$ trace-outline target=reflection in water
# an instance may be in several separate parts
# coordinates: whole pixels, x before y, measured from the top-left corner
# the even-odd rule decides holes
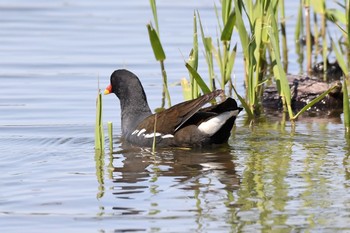
[[[197,219],[197,227],[200,228],[206,218],[210,218],[212,212],[216,213],[216,203],[218,198],[223,206],[229,205],[228,196],[233,202],[233,192],[239,188],[239,179],[236,173],[231,148],[227,146],[220,148],[201,150],[177,149],[163,149],[154,154],[147,150],[132,148],[126,148],[113,154],[113,157],[110,158],[113,166],[109,175],[112,179],[113,184],[112,192],[116,199],[112,207],[116,215],[126,216],[130,215],[139,216],[160,216],[166,218],[184,219],[189,214],[196,213]],[[104,185],[103,179],[98,175],[99,187]],[[192,203],[184,206],[183,201]],[[101,166],[95,166],[99,170]],[[103,189],[99,188],[99,193]]]
[[[194,231],[209,231],[211,226],[220,227],[221,232],[254,232],[258,229],[263,232],[280,231],[291,232],[289,231],[319,230],[332,225],[332,219],[338,218],[337,227],[348,228],[344,221],[350,211],[346,207],[342,208],[342,214],[338,214],[339,204],[348,201],[347,190],[335,188],[341,186],[349,188],[348,144],[339,145],[340,140],[332,136],[330,130],[336,130],[337,125],[321,121],[303,123],[302,127],[291,128],[289,123],[264,121],[250,128],[246,127],[237,128],[230,139],[229,146],[203,150],[163,149],[154,154],[147,150],[124,147],[111,155],[103,168],[103,162],[95,162],[98,171],[99,193],[108,193],[113,196],[112,201],[101,207],[105,214],[110,213],[120,219],[134,217],[141,220],[144,231],[153,227],[166,232],[170,219],[178,227],[172,232],[180,232],[184,229],[190,229]],[[336,175],[344,173],[345,177],[343,181],[339,180]],[[115,227],[120,231],[131,228]],[[337,156],[341,150],[346,156]],[[103,169],[109,169],[103,176]],[[103,177],[109,177],[104,182]]]
[[[232,161],[232,154],[230,154],[229,148],[219,148],[212,150],[195,150],[183,149],[161,150],[154,154],[147,150],[139,150],[138,152],[134,150],[124,150],[122,153],[124,159],[114,166],[114,182],[135,183],[151,178],[154,182],[160,176],[176,177],[178,184],[189,182],[193,184],[192,181],[200,178],[207,173],[215,173],[222,184],[224,184],[226,189],[230,190],[237,186],[238,179],[236,178],[235,167]],[[116,156],[115,159],[120,159],[120,156]]]

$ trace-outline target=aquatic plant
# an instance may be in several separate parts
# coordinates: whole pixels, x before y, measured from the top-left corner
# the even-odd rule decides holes
[[[113,123],[111,122],[107,122],[108,130],[109,146],[110,153],[114,152],[113,151]]]
[[[311,101],[302,109],[295,114],[292,109],[290,86],[286,76],[288,65],[286,28],[284,8],[284,1],[272,0],[253,1],[243,0],[221,0],[221,13],[215,5],[214,7],[217,18],[219,35],[215,42],[212,38],[204,33],[202,22],[198,11],[193,13],[193,47],[185,64],[189,73],[190,81],[182,80],[181,84],[186,99],[197,98],[201,93],[207,93],[217,88],[217,80],[221,89],[233,90],[242,104],[250,120],[261,113],[261,97],[266,83],[273,80],[282,99],[284,110],[288,115],[290,120],[294,121],[303,113],[337,87],[333,86],[316,98]],[[310,13],[312,8],[314,13],[314,24],[318,21],[317,15],[321,15],[321,29],[314,25],[314,35],[322,38],[322,54],[323,62],[327,61],[328,51],[326,32],[326,23],[331,20],[335,22],[347,22],[341,14],[333,9],[327,9],[325,0],[320,1],[312,0],[301,0],[295,37],[299,39],[304,33],[304,25],[306,25],[307,71],[311,70],[312,45],[314,40],[311,32]],[[241,46],[243,53],[245,75],[244,80],[246,91],[245,98],[239,95],[232,82],[232,74],[238,46]],[[208,70],[209,84],[206,83],[198,72],[198,33],[200,31]],[[236,28],[240,39],[238,44],[231,41],[232,35]],[[157,32],[153,32],[153,43],[161,46]],[[219,79],[215,79],[214,58],[220,73]],[[157,22],[155,0],[151,4],[155,22]],[[303,50],[298,42],[297,47],[303,60]],[[148,24],[150,36],[152,26]],[[165,55],[164,56],[156,60],[165,60]],[[304,8],[305,22],[302,14]],[[346,6],[348,10],[349,4],[347,0]]]
[[[99,88],[98,87],[98,92],[96,100],[96,114],[95,133],[95,150],[98,150],[103,151],[104,149],[104,134],[103,130],[102,113],[102,95]]]
[[[150,23],[146,25],[147,27],[150,41],[156,60],[159,61],[161,69],[161,73],[163,78],[163,93],[162,106],[160,107],[164,108],[165,104],[165,99],[167,99],[168,105],[169,108],[171,105],[171,101],[168,86],[167,78],[167,74],[165,68],[164,62],[166,58],[161,42],[159,36],[158,16],[157,15],[156,1],[154,0],[150,0],[150,3],[154,19],[154,22],[156,27],[155,29],[151,23]]]

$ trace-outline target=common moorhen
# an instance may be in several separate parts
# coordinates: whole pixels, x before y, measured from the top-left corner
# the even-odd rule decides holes
[[[219,104],[204,108],[201,107],[211,101],[216,97],[224,93],[222,90],[216,90],[208,94],[203,95],[196,99],[180,103],[169,108],[159,113],[153,115],[147,102],[147,98],[141,83],[136,75],[129,71],[124,69],[120,69],[113,72],[110,79],[110,83],[105,90],[104,94],[115,93],[120,100],[121,112],[122,137],[128,142],[134,145],[144,147],[151,147],[154,139],[156,140],[156,147],[199,147],[216,144],[222,144],[227,142],[237,115],[242,110],[233,98],[228,98]]]

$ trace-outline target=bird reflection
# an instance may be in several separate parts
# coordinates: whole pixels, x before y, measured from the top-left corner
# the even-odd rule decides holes
[[[146,184],[150,184],[147,180],[151,181],[159,177],[174,177],[177,185],[186,184],[186,188],[191,188],[196,189],[193,181],[205,176],[209,173],[214,175],[220,183],[224,185],[225,189],[230,190],[237,189],[240,182],[235,170],[235,165],[233,161],[232,149],[228,145],[209,149],[163,149],[153,153],[149,150],[133,148],[126,144],[123,144],[122,151],[113,154],[113,182],[123,184],[129,184],[124,186],[119,192],[113,193],[118,195],[132,192],[140,192],[141,189],[148,188]],[[190,186],[189,185],[185,182],[189,182]]]

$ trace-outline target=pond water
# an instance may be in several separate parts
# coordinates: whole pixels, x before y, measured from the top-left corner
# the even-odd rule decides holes
[[[95,104],[99,77],[101,89],[109,83],[109,76],[114,69],[125,67],[139,75],[144,85],[152,110],[160,106],[162,85],[159,64],[154,60],[145,25],[153,18],[147,1],[77,0],[34,1],[16,0],[0,0],[0,7],[0,172],[0,232],[260,232],[350,232],[350,141],[345,139],[342,117],[305,118],[298,121],[295,128],[273,116],[265,116],[253,127],[246,126],[244,112],[239,116],[228,146],[210,150],[160,150],[154,155],[146,149],[124,149],[120,142],[120,117],[119,104],[115,96],[104,96],[104,121],[114,121],[114,153],[95,154],[94,145]],[[173,104],[182,101],[181,87],[176,85],[187,73],[182,60],[191,50],[193,9],[199,9],[207,34],[216,36],[216,21],[212,0],[183,0],[175,1],[165,0],[158,3],[161,37],[167,54],[166,67],[171,85],[170,90]],[[287,25],[289,40],[289,72],[300,72],[293,42],[297,2],[287,1]],[[244,94],[241,53],[237,56],[235,70],[238,91]],[[199,72],[205,74],[205,61],[201,59]]]

